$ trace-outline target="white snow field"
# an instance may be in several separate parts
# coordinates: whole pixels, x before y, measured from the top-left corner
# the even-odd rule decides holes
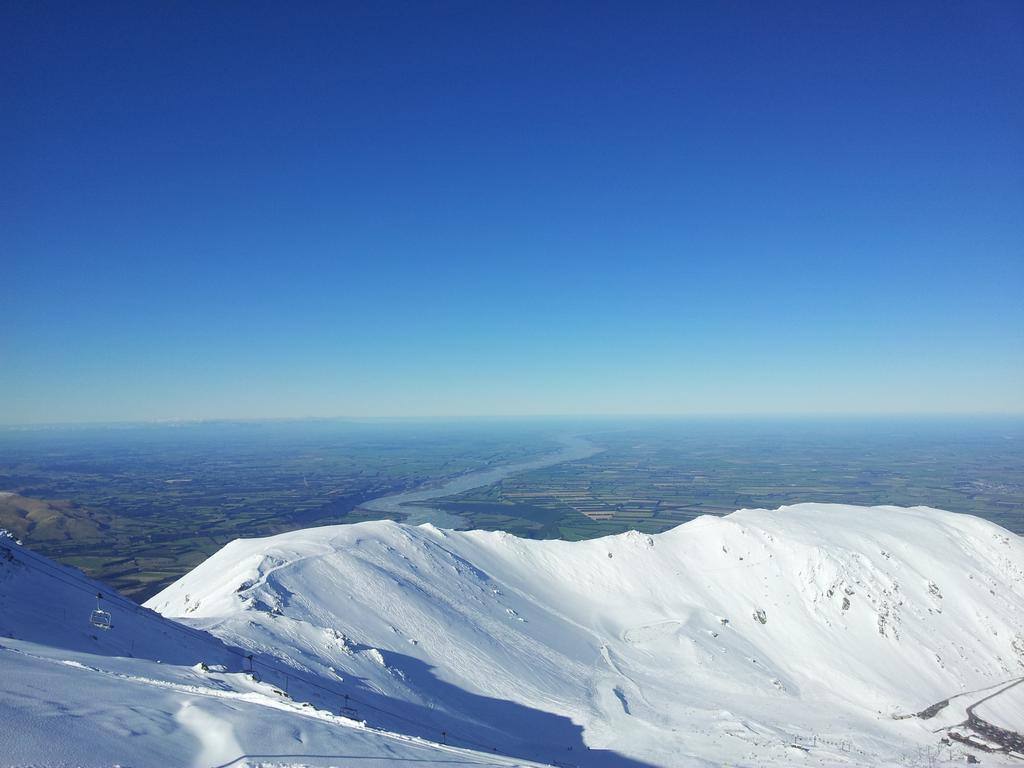
[[[381,522],[303,530],[266,539],[236,541],[147,603],[151,607],[314,676],[340,681],[353,697],[396,711],[413,722],[366,716],[385,727],[434,739],[441,728],[524,758],[584,765],[877,764],[927,761],[940,723],[907,717],[953,695],[997,685],[1024,675],[1024,541],[984,520],[932,509],[805,504],[774,510],[743,510],[722,518],[704,517],[659,535],[628,534],[582,542],[521,540],[505,533],[449,531]]]
[[[379,730],[325,708],[326,691],[296,686],[307,696],[288,698],[271,682],[259,682],[241,671],[249,665],[242,651],[228,648],[215,638],[165,619],[114,594],[102,585],[0,536],[0,766],[122,766],[172,768],[176,766],[308,765],[383,766],[411,764],[427,766],[511,766],[524,762],[428,742],[408,735]],[[113,616],[113,629],[103,631],[89,624],[97,590],[105,594],[104,606]]]
[[[234,765],[347,765],[448,763],[601,766],[809,765],[822,766],[929,765],[975,753],[987,764],[1020,764],[1007,753],[987,753],[957,741],[936,750],[945,730],[965,721],[967,707],[1024,676],[1024,541],[989,521],[932,509],[804,504],[773,510],[743,510],[722,518],[704,517],[659,535],[628,534],[582,542],[522,540],[507,534],[375,522],[308,529],[263,539],[234,541],[146,605],[189,626],[192,634],[144,609],[112,606],[115,628],[103,633],[89,628],[90,593],[52,584],[18,547],[8,545],[15,562],[0,561],[0,637],[0,692],[0,764],[175,765]],[[1000,728],[1022,731],[1019,685],[993,704]],[[261,683],[242,674],[250,652]]]

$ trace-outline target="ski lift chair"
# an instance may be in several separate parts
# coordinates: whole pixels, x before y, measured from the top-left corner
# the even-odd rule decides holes
[[[345,703],[340,709],[340,714],[351,719],[358,719],[358,711],[349,705],[349,695],[345,694],[344,699]]]
[[[100,601],[102,600],[102,594],[97,592],[97,606],[90,616],[90,622],[92,626],[99,629],[108,630],[112,628],[112,618],[109,612],[101,609]]]

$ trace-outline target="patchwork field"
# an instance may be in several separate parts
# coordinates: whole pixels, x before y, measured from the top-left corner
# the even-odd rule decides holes
[[[221,424],[103,429],[0,431],[0,524],[38,550],[104,580],[136,599],[146,599],[236,538],[263,536],[313,526],[405,516],[400,512],[371,512],[362,506],[367,500],[439,484],[467,473],[550,455],[564,434],[579,434],[602,450],[593,456],[512,475],[497,483],[427,503],[461,517],[465,528],[506,531],[528,538],[580,540],[631,530],[655,534],[703,514],[722,515],[741,508],[770,508],[807,501],[860,504],[932,505],[989,519],[1014,532],[1024,533],[1024,429],[1020,422],[758,422],[677,420],[655,423],[464,423],[456,424],[305,422]]]

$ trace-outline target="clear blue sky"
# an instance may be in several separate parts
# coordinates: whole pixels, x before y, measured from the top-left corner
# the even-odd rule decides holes
[[[224,417],[625,413],[1024,412],[1024,4],[1019,2],[367,3],[52,3],[12,0],[0,8],[0,423]]]

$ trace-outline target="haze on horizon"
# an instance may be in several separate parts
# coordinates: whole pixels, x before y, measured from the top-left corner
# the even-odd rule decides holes
[[[374,4],[306,7],[6,3],[0,11],[0,271],[4,293],[0,346],[0,424],[215,418],[629,414],[1024,413],[1024,6],[1015,2],[789,4]]]

